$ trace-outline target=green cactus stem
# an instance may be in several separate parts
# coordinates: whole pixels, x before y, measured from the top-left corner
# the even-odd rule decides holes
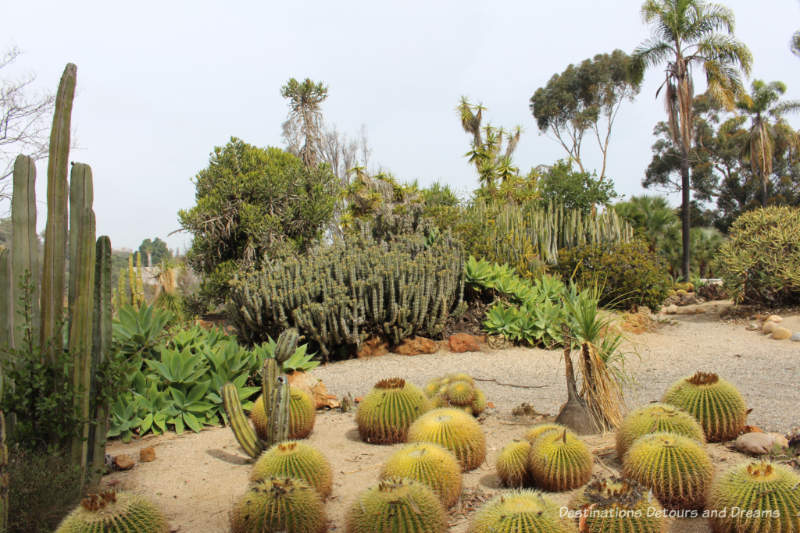
[[[39,307],[39,282],[31,284],[30,302],[20,302],[16,295],[21,282],[28,278],[27,271],[30,280],[38,280],[40,273],[40,265],[39,242],[36,227],[37,216],[35,187],[36,171],[34,159],[21,155],[16,158],[13,169],[13,187],[11,211],[12,225],[11,272],[10,299],[13,311],[9,319],[10,338],[12,346],[22,347],[24,343],[23,338],[24,332],[13,325],[25,314],[24,305],[29,305],[32,336],[38,339]]]
[[[67,169],[70,143],[71,113],[75,90],[77,66],[70,63],[66,67],[60,81],[55,104],[55,109],[49,147],[47,198],[48,214],[45,232],[45,241],[42,280],[40,344],[46,351],[52,361],[62,349],[60,328],[64,318],[63,298],[65,287],[65,266],[68,231],[67,203],[68,199]]]
[[[224,408],[232,430],[237,441],[247,455],[253,458],[257,458],[265,448],[264,444],[259,440],[248,419],[244,414],[238,394],[238,390],[234,384],[229,382],[224,385],[221,390],[222,394]]]

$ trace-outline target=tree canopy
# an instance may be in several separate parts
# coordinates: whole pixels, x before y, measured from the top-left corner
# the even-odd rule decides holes
[[[605,177],[607,155],[612,126],[623,101],[630,100],[639,92],[642,74],[630,57],[620,49],[608,54],[599,54],[576,65],[570,64],[562,73],[554,75],[544,87],[537,89],[530,100],[530,108],[541,132],[550,131],[582,173],[586,171],[582,155],[583,141],[586,134],[592,131],[602,155],[602,163],[599,176],[601,182]]]
[[[233,137],[225,146],[215,147],[207,167],[195,176],[196,206],[178,213],[181,227],[195,236],[186,258],[196,271],[205,274],[203,294],[214,302],[221,302],[227,293],[227,284],[236,269],[258,264],[264,255],[288,251],[302,251],[319,239],[325,226],[331,220],[339,184],[327,166],[308,167],[297,157],[278,148],[259,148]]]
[[[148,238],[142,241],[138,249],[138,253],[142,255],[142,265],[147,266],[154,266],[160,264],[161,262],[172,258],[172,253],[169,249],[166,242],[157,237],[152,240]]]
[[[595,175],[587,172],[574,170],[570,161],[566,160],[560,160],[542,172],[537,181],[537,186],[540,196],[540,200],[543,204],[554,203],[560,203],[570,209],[577,209],[588,214],[594,207],[609,205],[617,196],[611,181],[601,179]]]
[[[315,82],[308,78],[299,83],[295,78],[291,78],[281,89],[281,95],[288,100],[290,110],[289,115],[283,126],[283,134],[290,152],[296,155],[308,166],[313,166],[319,161],[323,146],[323,121],[321,107],[322,102],[327,98],[327,87],[320,82]]]

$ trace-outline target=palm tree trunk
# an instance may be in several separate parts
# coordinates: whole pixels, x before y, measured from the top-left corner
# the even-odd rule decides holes
[[[762,172],[761,180],[762,192],[762,207],[767,207],[768,193],[768,186],[767,179],[766,175]]]
[[[691,191],[690,186],[690,176],[688,156],[688,150],[686,146],[682,144],[681,149],[681,174],[682,196],[681,214],[682,230],[682,269],[684,280],[688,282],[690,273],[690,195]]]

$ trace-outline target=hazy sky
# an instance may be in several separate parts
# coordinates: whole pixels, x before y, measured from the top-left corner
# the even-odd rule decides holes
[[[291,76],[326,82],[330,95],[323,108],[327,122],[354,136],[364,124],[373,150],[371,160],[406,181],[445,182],[466,194],[477,186],[476,174],[463,156],[470,146],[454,108],[462,94],[489,107],[486,116],[495,126],[521,125],[525,129],[514,160],[523,171],[534,165],[549,164],[565,155],[557,142],[539,134],[528,107],[531,94],[569,64],[617,48],[629,52],[650,34],[639,18],[640,0],[486,1],[374,1],[256,2],[160,1],[115,2],[1,1],[0,14],[5,22],[0,44],[4,49],[14,44],[24,51],[16,67],[38,74],[37,85],[52,92],[67,61],[78,65],[78,86],[72,120],[79,147],[70,158],[93,166],[98,234],[110,234],[114,247],[136,248],[144,238],[160,237],[185,251],[191,240],[187,234],[166,235],[178,227],[176,211],[194,205],[193,175],[206,166],[211,149],[235,136],[258,146],[282,146],[281,125],[288,111],[279,89]],[[787,98],[800,98],[800,60],[788,51],[791,34],[800,28],[800,3],[796,0],[725,0],[737,17],[736,35],[749,46],[754,56],[753,78],[784,81],[788,86]],[[629,195],[642,193],[640,182],[651,156],[652,128],[665,115],[662,103],[653,99],[664,72],[650,70],[637,100],[622,107],[611,141],[608,170],[619,192]],[[40,162],[38,196],[43,224],[46,164]],[[599,163],[595,149],[586,158],[592,167]]]

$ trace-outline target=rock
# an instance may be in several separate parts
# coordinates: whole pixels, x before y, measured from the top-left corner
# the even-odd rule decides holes
[[[291,386],[300,388],[307,392],[314,400],[316,409],[325,408],[335,408],[340,406],[340,402],[336,396],[328,393],[327,389],[323,382],[307,372],[299,371],[295,371],[287,375],[288,382]]]
[[[678,306],[674,304],[670,304],[672,305],[667,306],[664,311],[665,313],[670,315],[675,314],[677,314],[678,310]]]
[[[384,355],[389,352],[389,346],[387,341],[380,337],[376,336],[372,336],[362,343],[361,347],[356,354],[358,358],[363,358]]]
[[[775,435],[767,433],[747,433],[738,437],[733,446],[740,452],[752,455],[763,455],[769,453],[776,443]]]
[[[783,318],[781,316],[777,315],[769,315],[766,319],[766,321],[778,323],[782,322]]]
[[[800,332],[797,332],[793,334],[790,339],[795,342],[800,342]]]
[[[774,328],[772,334],[772,338],[776,340],[783,340],[788,339],[792,336],[792,332],[788,329],[783,327],[778,326]]]
[[[458,353],[467,352],[475,352],[480,350],[480,337],[464,333],[456,333],[449,337],[448,342],[450,351]]]
[[[428,354],[435,353],[439,347],[437,343],[431,339],[415,336],[403,340],[400,344],[393,349],[393,353],[410,356],[422,354]]]
[[[746,329],[752,331],[756,331],[761,329],[757,323],[753,322],[751,322],[747,327]]]
[[[139,454],[139,458],[140,462],[150,462],[154,461],[156,457],[156,453],[154,447],[151,446],[140,449]]]
[[[770,321],[766,321],[762,326],[762,332],[765,334],[771,334],[777,326],[776,323]]]
[[[694,305],[699,303],[697,297],[695,293],[686,293],[680,294],[679,290],[680,297],[680,301],[678,305],[685,306],[690,305]]]
[[[129,455],[125,454],[121,454],[114,457],[114,465],[117,470],[128,470],[132,468],[135,464],[135,460]]]

